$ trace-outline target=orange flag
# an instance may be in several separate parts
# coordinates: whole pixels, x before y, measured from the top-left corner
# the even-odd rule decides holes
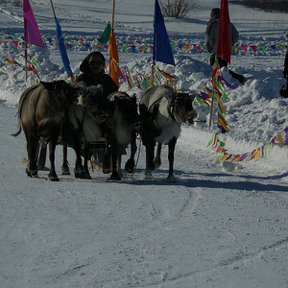
[[[119,82],[118,78],[117,67],[116,63],[119,64],[118,49],[114,32],[114,30],[112,30],[110,36],[109,42],[110,56],[110,66],[109,68],[111,77],[118,87],[119,87]]]

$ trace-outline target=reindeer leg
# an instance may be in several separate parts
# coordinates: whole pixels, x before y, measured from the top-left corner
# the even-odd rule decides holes
[[[169,142],[168,145],[168,151],[169,169],[169,174],[167,178],[167,180],[171,181],[175,181],[174,170],[174,156],[175,148],[177,140],[174,136]]]
[[[104,175],[105,174],[109,174],[111,171],[111,162],[112,152],[111,154],[112,149],[110,145],[107,145],[107,149],[105,153],[103,152],[105,151],[99,150],[99,156],[101,152],[101,154],[104,154],[103,161],[103,167],[102,167]]]
[[[49,144],[49,154],[50,164],[51,166],[50,171],[48,177],[49,180],[54,181],[59,181],[59,179],[56,173],[55,166],[55,153],[57,140],[53,139]]]
[[[90,175],[88,167],[88,160],[90,159],[89,154],[90,156],[90,145],[89,143],[85,143],[84,148],[84,163],[83,167],[84,165],[85,177],[87,179],[92,179],[92,177]]]
[[[123,154],[119,153],[117,159],[117,170],[120,178],[122,179],[123,176],[122,171],[121,165],[122,159],[122,155]]]
[[[112,173],[110,177],[111,180],[121,180],[121,177],[120,177],[117,165],[118,157],[118,151],[117,147],[114,147],[118,145],[115,143],[113,143],[112,147],[111,145],[112,153]]]
[[[40,148],[40,152],[36,154],[39,154],[38,159],[38,170],[45,170],[45,166],[47,150],[47,145],[45,143],[41,143]]]
[[[154,151],[155,143],[152,141],[148,141],[148,142],[146,146],[146,163],[145,178],[148,179],[152,179],[152,172],[154,169],[154,161],[153,163],[154,155]]]
[[[135,162],[134,158],[137,151],[136,138],[136,132],[132,132],[131,142],[130,144],[131,152],[130,157],[127,161],[125,165],[125,169],[128,173],[132,173],[134,171],[135,167]]]
[[[75,152],[76,156],[74,171],[75,178],[89,179],[89,178],[86,174],[85,170],[82,165],[81,150],[81,141],[78,135],[76,134],[77,135],[72,135],[73,142],[74,144],[73,148]]]
[[[76,158],[75,164],[74,171],[75,178],[86,178],[82,176],[84,175],[82,174],[86,174],[85,173],[84,169],[82,165],[82,161],[80,149],[79,150],[76,146],[74,149],[75,150]]]
[[[31,135],[33,136],[28,135],[32,132],[25,132],[27,143],[27,149],[28,159],[29,161],[26,170],[26,174],[30,177],[37,177],[38,173],[37,160],[37,153],[39,149],[39,137],[35,136]]]
[[[161,151],[162,145],[163,144],[159,143],[158,142],[156,155],[154,159],[154,169],[156,169],[160,167],[161,165]]]
[[[63,160],[61,168],[62,172],[62,175],[71,175],[70,171],[69,170],[69,166],[67,158],[67,153],[68,147],[66,143],[64,143],[63,146]]]

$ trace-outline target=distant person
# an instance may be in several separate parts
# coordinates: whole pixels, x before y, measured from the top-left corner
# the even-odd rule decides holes
[[[288,79],[288,49],[287,49],[285,58],[284,62],[284,66],[283,75],[285,79]]]
[[[207,25],[205,33],[205,43],[207,51],[210,53],[210,65],[213,66],[215,61],[217,45],[218,30],[218,26],[220,17],[220,12],[221,12],[220,8],[213,8],[211,11],[210,15],[210,19]],[[230,34],[231,48],[239,39],[239,34],[237,30],[234,25],[230,22],[230,30],[231,36]],[[241,84],[245,83],[246,79],[244,76],[237,73],[229,69],[229,72],[233,78],[237,79]],[[223,66],[227,67],[228,63],[224,60],[217,56],[217,58],[220,68],[225,67]]]
[[[284,83],[283,87],[280,91],[281,96],[286,97],[284,98],[288,98],[288,49],[287,49],[285,58],[284,63],[283,77],[286,79],[286,88]],[[288,36],[288,34],[286,35]],[[288,39],[288,37],[286,38]]]

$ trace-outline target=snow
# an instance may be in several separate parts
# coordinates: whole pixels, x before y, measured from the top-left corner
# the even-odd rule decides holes
[[[287,146],[270,145],[267,157],[234,163],[219,161],[215,149],[206,146],[216,130],[216,116],[210,129],[206,123],[197,123],[192,127],[184,126],[176,147],[175,164],[176,183],[167,183],[168,166],[166,146],[162,154],[162,166],[153,173],[154,179],[144,180],[145,149],[138,140],[139,160],[134,175],[125,174],[121,182],[107,181],[107,176],[99,172],[91,172],[93,180],[82,180],[60,175],[61,147],[57,148],[57,171],[60,181],[56,183],[47,181],[47,172],[40,170],[38,179],[26,177],[24,163],[27,156],[24,133],[16,138],[9,135],[17,130],[17,102],[23,90],[35,82],[35,77],[31,71],[26,84],[24,68],[9,64],[0,68],[0,149],[1,157],[0,184],[0,287],[6,288],[139,287],[178,288],[253,288],[286,288],[288,284],[288,229],[288,160]],[[244,153],[266,144],[279,132],[288,127],[288,100],[278,95],[284,81],[282,76],[285,48],[277,45],[285,43],[288,24],[287,14],[262,12],[229,2],[230,17],[240,32],[240,53],[233,54],[229,68],[243,74],[250,79],[243,85],[227,78],[235,89],[228,89],[229,100],[223,102],[227,112],[225,116],[232,129],[222,137],[230,153]],[[111,17],[112,0],[87,1],[58,0],[54,3],[57,16],[61,24],[64,36],[72,39],[67,51],[73,72],[79,73],[79,64],[92,49],[91,43],[100,36]],[[118,41],[122,46],[133,40],[136,44],[151,43],[153,37],[153,0],[116,0],[115,30]],[[55,35],[53,16],[49,0],[29,0],[48,48],[30,47],[28,52],[38,64],[37,69],[42,80],[65,79],[66,75],[57,48],[47,40]],[[209,55],[203,50],[184,52],[177,45],[174,51],[176,67],[157,62],[158,67],[176,76],[176,87],[183,92],[202,92],[212,72],[208,62]],[[164,19],[172,44],[195,43],[201,46],[207,21],[211,8],[220,6],[220,1],[205,0],[184,19]],[[23,34],[22,7],[0,4],[1,23],[0,36],[0,48],[0,57],[15,56],[24,52],[21,48],[17,49],[8,37]],[[133,73],[145,74],[151,71],[151,52],[136,53],[120,51],[120,64]],[[242,50],[241,44],[254,45],[276,45],[277,49]],[[210,108],[194,104],[200,118],[208,121]],[[140,97],[142,92],[137,88],[130,89],[124,82],[120,89]],[[71,171],[75,160],[73,150],[68,150]],[[109,58],[108,50],[102,47],[105,58]]]

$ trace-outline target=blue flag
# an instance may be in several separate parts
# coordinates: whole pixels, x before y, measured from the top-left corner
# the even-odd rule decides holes
[[[167,64],[171,64],[175,66],[175,63],[170,43],[169,39],[164,22],[164,19],[162,15],[158,1],[159,0],[155,0],[154,22],[154,41],[153,56],[153,60],[156,61],[162,62]]]
[[[62,36],[62,32],[60,24],[57,18],[55,16],[56,28],[56,36],[58,41],[58,45],[60,52],[60,53],[64,67],[66,72],[69,77],[73,74],[71,69],[70,66],[70,62],[67,55],[64,43],[64,40]]]

